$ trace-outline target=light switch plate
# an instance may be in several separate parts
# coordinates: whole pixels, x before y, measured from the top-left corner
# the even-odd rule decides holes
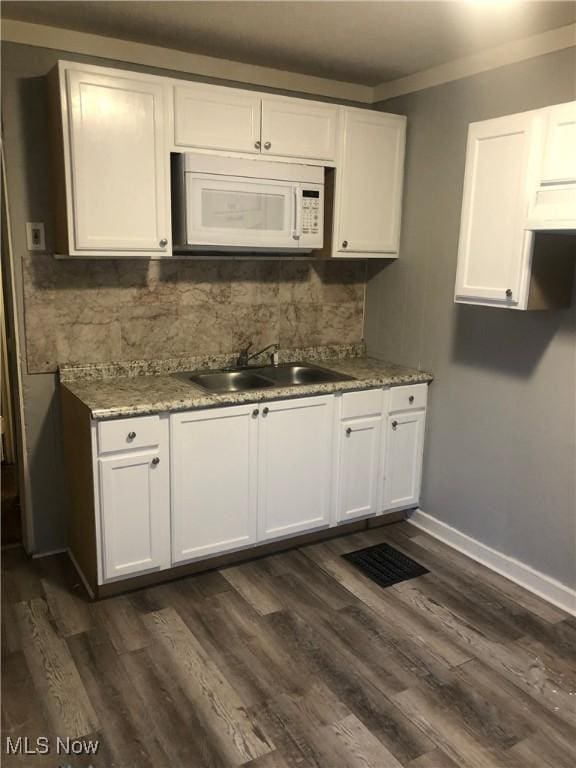
[[[45,231],[43,222],[26,222],[27,248],[30,251],[45,251]]]

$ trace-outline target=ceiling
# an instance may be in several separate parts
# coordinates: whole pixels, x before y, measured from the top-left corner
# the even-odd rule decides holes
[[[508,42],[576,22],[576,3],[527,0],[464,0],[383,2],[283,1],[246,2],[242,0],[201,2],[107,1],[80,2],[75,0],[42,2],[5,0],[0,6],[3,17],[118,38],[347,82],[372,86],[417,72]]]

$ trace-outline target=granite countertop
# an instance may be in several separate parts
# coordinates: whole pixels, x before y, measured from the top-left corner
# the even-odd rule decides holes
[[[434,379],[430,373],[366,357],[348,359],[328,359],[299,360],[298,362],[309,362],[354,378],[354,380],[327,383],[277,387],[266,389],[220,394],[211,394],[184,380],[171,375],[152,375],[124,376],[87,380],[62,380],[61,385],[67,389],[89,408],[93,419],[102,420],[230,405],[361,390],[377,387],[429,382]]]

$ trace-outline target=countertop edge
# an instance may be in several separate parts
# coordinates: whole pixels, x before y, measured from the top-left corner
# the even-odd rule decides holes
[[[150,415],[209,409],[269,401],[292,399],[350,392],[422,383],[428,384],[435,379],[430,372],[414,370],[391,375],[386,375],[329,383],[276,388],[272,390],[259,390],[229,395],[211,395],[207,393],[201,393],[197,401],[148,402],[130,407],[106,408],[92,408],[86,404],[94,421],[102,421]],[[72,382],[61,382],[61,386],[81,400],[77,393],[69,386]]]

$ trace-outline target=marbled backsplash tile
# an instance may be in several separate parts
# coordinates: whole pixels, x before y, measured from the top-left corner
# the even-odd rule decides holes
[[[23,266],[28,372],[35,373],[55,371],[60,364],[105,363],[121,360],[150,360],[202,355],[234,353],[251,341],[256,348],[276,341],[285,348],[357,343],[363,338],[365,262],[253,261],[196,261],[181,259],[172,261],[104,260],[61,261],[46,255],[24,256]]]

